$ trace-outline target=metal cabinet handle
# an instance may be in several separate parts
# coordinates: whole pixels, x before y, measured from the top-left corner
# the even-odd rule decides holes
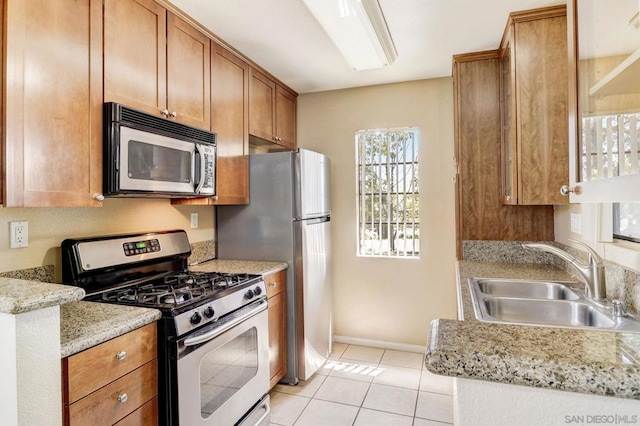
[[[580,195],[581,193],[581,186],[577,185],[573,187],[569,187],[568,185],[563,185],[560,189],[560,193],[565,196],[569,195],[569,193],[572,193],[576,195]]]
[[[124,393],[123,393],[119,395],[118,394],[117,401],[121,403],[125,403],[128,399],[128,394]]]
[[[174,118],[176,118],[178,114],[176,114],[178,113],[174,111],[169,114],[169,115]]]
[[[273,288],[277,287],[277,282],[272,282],[269,284],[271,287],[275,287]]]
[[[115,358],[121,361],[124,360],[127,356],[127,352],[125,351],[121,351],[117,353],[115,357],[117,357]]]
[[[574,187],[570,187],[567,185],[563,185],[560,189],[560,194],[564,196],[568,196],[571,193],[578,193]]]
[[[104,196],[103,194],[95,194],[93,197],[96,201],[101,202],[103,202],[105,197]]]
[[[168,117],[170,113],[169,113],[168,109],[163,109],[161,112],[162,115],[166,117]]]
[[[511,201],[511,199],[512,197],[508,195],[504,198],[506,198],[506,201]]]

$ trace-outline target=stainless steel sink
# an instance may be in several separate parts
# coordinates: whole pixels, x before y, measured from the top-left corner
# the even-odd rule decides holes
[[[580,299],[580,295],[575,292],[572,288],[580,287],[578,283],[522,280],[514,279],[478,279],[476,284],[482,293],[488,295],[502,297],[509,297],[539,299],[568,300],[576,300]]]
[[[581,327],[595,327],[610,328],[615,325],[615,321],[586,303],[582,302],[559,300],[522,299],[510,298],[496,298],[492,297],[483,299],[487,315],[496,320],[514,323],[535,324],[540,324],[552,326]]]
[[[591,329],[640,333],[640,318],[635,315],[618,316],[613,314],[612,304],[595,302],[586,297],[583,284],[573,282],[488,278],[468,278],[475,317],[481,321],[514,324]]]

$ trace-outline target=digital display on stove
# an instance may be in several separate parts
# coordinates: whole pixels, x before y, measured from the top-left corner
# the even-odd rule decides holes
[[[124,252],[126,256],[130,256],[135,255],[160,251],[160,245],[158,239],[153,239],[149,240],[133,242],[128,242],[123,244]]]

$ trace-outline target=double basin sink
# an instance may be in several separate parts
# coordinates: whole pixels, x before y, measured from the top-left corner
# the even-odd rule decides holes
[[[583,284],[575,282],[486,278],[468,278],[475,316],[479,321],[559,327],[582,328],[640,333],[640,322],[637,316],[629,314],[622,316],[614,315],[611,305],[594,302],[585,295]]]

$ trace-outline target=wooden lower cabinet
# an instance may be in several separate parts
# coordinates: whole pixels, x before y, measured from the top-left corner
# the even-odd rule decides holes
[[[62,361],[63,402],[64,424],[69,426],[126,425],[158,425],[157,396],[158,392],[156,323],[153,323],[64,359]]]
[[[268,304],[269,354],[270,378],[270,387],[273,387],[286,373],[287,349],[287,314],[286,269],[279,272],[265,277],[265,281],[267,288]]]
[[[115,426],[135,426],[158,425],[158,398],[155,397],[127,416],[115,424]]]

